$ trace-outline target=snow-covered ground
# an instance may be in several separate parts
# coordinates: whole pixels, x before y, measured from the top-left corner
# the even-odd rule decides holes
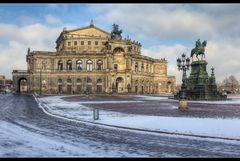
[[[99,120],[93,120],[93,109],[83,105],[87,102],[68,102],[60,98],[64,97],[66,96],[50,96],[46,97],[38,98],[39,104],[48,112],[55,115],[77,120],[91,121],[93,122],[119,126],[126,127],[159,131],[171,132],[178,133],[200,135],[205,136],[220,137],[240,139],[240,123],[240,119],[207,118],[180,117],[149,116],[141,115],[127,114],[116,112],[100,110],[99,113]],[[232,103],[240,105],[240,97],[236,97],[232,100],[222,101],[197,101],[200,103],[216,103],[227,104]],[[159,97],[143,96],[139,96],[139,100],[136,100],[136,102],[147,100],[154,100],[169,99],[166,97]],[[122,104],[130,102],[128,101],[94,101],[94,103],[120,103]],[[179,108],[174,106],[175,107],[168,107],[171,108]]]
[[[50,137],[41,135],[34,132],[29,131],[23,128],[8,122],[0,120],[0,138],[1,142],[0,147],[6,147],[4,148],[0,148],[0,156],[72,156],[76,155],[85,156],[85,155],[90,156],[96,156],[93,149],[87,145],[83,143],[80,145],[73,145],[66,143],[62,142],[59,138]]]

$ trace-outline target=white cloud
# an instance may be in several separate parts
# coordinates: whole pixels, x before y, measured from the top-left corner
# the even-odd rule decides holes
[[[32,24],[37,23],[38,20],[32,17],[23,15],[19,17],[21,25],[28,25]]]
[[[54,15],[49,14],[47,15],[46,15],[45,19],[46,17],[46,22],[49,24],[57,25],[62,24],[62,22],[59,18],[52,16]]]
[[[142,55],[145,55],[156,59],[165,58],[168,62],[168,75],[172,75],[176,76],[177,83],[181,83],[182,76],[181,73],[183,72],[178,71],[177,67],[176,62],[177,57],[180,57],[183,52],[185,52],[185,53],[189,50],[188,47],[185,46],[181,44],[177,44],[172,46],[162,45],[156,46],[152,46],[146,49],[144,47],[142,50]]]
[[[26,70],[27,68],[26,58],[27,50],[30,46],[31,50],[55,51],[55,41],[62,30],[62,27],[49,27],[44,25],[38,24],[34,24],[26,26],[21,27],[14,25],[0,23],[0,38],[1,36],[0,43],[1,50],[0,53],[0,75],[4,75],[8,78],[12,78],[11,74],[13,69],[19,69]]]
[[[239,55],[240,48],[239,43],[240,45],[240,38],[230,38],[226,39],[209,41],[207,46],[206,49],[206,58],[209,64],[208,65],[208,70],[210,74],[210,68],[213,66],[215,68],[215,72],[216,78],[218,82],[222,81],[225,78],[231,76],[229,75],[234,75],[239,81],[240,79],[240,53]]]
[[[182,8],[178,7],[170,8],[165,5],[118,5],[113,7],[109,6],[110,7],[106,9],[97,17],[99,21],[103,21],[109,23],[117,23],[127,29],[129,32],[134,33],[139,37],[136,38],[147,39],[145,40],[159,37],[164,38],[184,37],[193,38],[197,38],[201,36],[209,37],[210,35],[214,36],[214,24],[211,17],[208,14],[194,11],[195,10],[186,10]]]

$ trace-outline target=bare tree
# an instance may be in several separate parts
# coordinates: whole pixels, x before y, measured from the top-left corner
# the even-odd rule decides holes
[[[231,90],[232,93],[235,93],[236,91],[237,86],[238,88],[239,83],[237,79],[236,79],[232,74],[229,78]]]
[[[236,93],[236,89],[238,88],[239,84],[238,80],[232,75],[228,77],[223,80],[221,84],[222,89],[229,91],[231,91],[231,93]]]

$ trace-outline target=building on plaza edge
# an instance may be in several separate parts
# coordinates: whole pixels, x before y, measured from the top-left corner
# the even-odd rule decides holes
[[[97,27],[92,22],[89,26],[72,30],[63,29],[56,41],[56,52],[36,51],[32,51],[28,50],[26,57],[27,65],[27,70],[12,70],[14,92],[22,92],[44,94],[84,94],[113,93],[124,93],[147,94],[169,94],[175,92],[176,80],[175,76],[167,76],[167,61],[164,59],[155,59],[142,55],[141,50],[141,45],[139,42],[126,38],[122,38],[122,31],[118,29],[118,25],[113,24],[113,31],[110,33],[103,30]],[[24,88],[21,87],[23,84]]]
[[[6,79],[4,75],[0,75],[0,93],[7,91],[10,91],[12,88],[12,80],[8,79]]]

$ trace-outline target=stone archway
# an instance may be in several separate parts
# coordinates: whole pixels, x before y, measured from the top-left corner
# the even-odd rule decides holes
[[[62,94],[63,92],[63,83],[62,79],[58,79],[58,94]]]
[[[72,81],[69,77],[67,80],[67,94],[73,94],[72,87]]]
[[[116,89],[117,93],[124,93],[124,79],[122,77],[118,77],[116,80]]]
[[[100,93],[102,93],[102,79],[99,78],[97,81],[97,91],[98,95]]]
[[[123,48],[121,47],[118,47],[114,48],[113,52],[116,53],[124,53],[125,52]]]
[[[26,78],[24,77],[23,77],[19,79],[18,82],[18,89],[19,93],[28,93],[28,83]]]

